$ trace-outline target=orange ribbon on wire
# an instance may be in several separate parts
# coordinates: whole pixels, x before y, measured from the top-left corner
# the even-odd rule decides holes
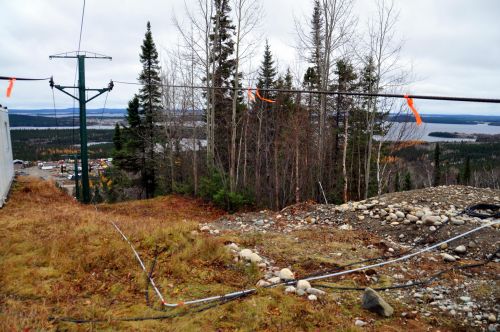
[[[267,99],[261,96],[259,92],[258,88],[256,88],[256,95],[260,100],[270,103],[274,103],[277,101],[273,100]]]
[[[414,105],[413,99],[411,98],[406,94],[404,96],[405,100],[406,99],[408,106],[412,111],[415,117],[417,125],[419,126],[422,124],[422,120]]]
[[[14,78],[10,78],[9,80],[9,84],[7,88],[6,96],[9,97],[11,97],[11,95],[14,83],[16,79]]]
[[[251,102],[255,102],[255,97],[253,93],[251,92],[251,88],[248,88],[247,93],[248,97],[248,101]]]

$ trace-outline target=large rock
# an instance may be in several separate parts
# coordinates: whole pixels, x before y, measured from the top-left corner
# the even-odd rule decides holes
[[[279,274],[279,278],[282,280],[290,280],[294,279],[294,275],[292,271],[291,270],[287,268],[284,268],[280,270]]]
[[[249,260],[250,258],[250,256],[253,252],[249,249],[244,249],[240,251],[239,255],[242,259]]]
[[[262,260],[262,259],[259,255],[255,253],[251,253],[248,257],[247,259],[251,262],[256,264],[261,262]]]
[[[312,288],[311,287],[310,283],[306,280],[299,280],[296,285],[297,289],[307,290],[308,288]]]
[[[435,225],[435,223],[440,222],[441,222],[441,218],[438,216],[428,215],[426,215],[422,217],[422,221],[427,225]]]
[[[394,309],[380,296],[377,292],[370,288],[366,288],[363,295],[362,300],[362,306],[363,308],[376,313],[382,316],[386,317],[390,317],[394,313]]]
[[[441,254],[441,255],[444,261],[449,262],[455,262],[456,260],[456,258],[446,253],[445,253]]]

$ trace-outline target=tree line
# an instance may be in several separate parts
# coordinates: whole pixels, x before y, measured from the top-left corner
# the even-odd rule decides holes
[[[362,28],[353,12],[353,0],[313,0],[308,19],[296,21],[296,48],[300,66],[296,68],[278,66],[279,60],[268,41],[259,34],[259,14],[263,8],[258,0],[200,0],[192,7],[186,7],[183,19],[173,17],[181,41],[160,61],[149,22],[139,56],[143,69],[139,75],[140,91],[129,101],[126,126],[117,126],[115,130],[114,171],[119,178],[126,174],[135,189],[134,196],[146,198],[173,192],[187,193],[203,197],[231,210],[247,204],[278,209],[291,203],[311,199],[319,201],[338,202],[362,199],[391,190],[395,171],[392,156],[397,148],[397,142],[387,142],[384,138],[392,123],[385,120],[388,114],[406,112],[405,105],[392,99],[327,94],[323,91],[362,92],[366,93],[395,92],[402,89],[409,76],[399,56],[401,45],[396,36],[397,11],[392,1],[379,0],[368,26]],[[401,126],[399,137],[411,134],[412,125]],[[258,55],[258,46],[264,44],[263,54]],[[251,86],[251,90],[244,90],[242,86]]]

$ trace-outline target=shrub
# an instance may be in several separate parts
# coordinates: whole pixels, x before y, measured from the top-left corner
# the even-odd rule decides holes
[[[218,170],[212,169],[209,176],[200,178],[200,188],[199,193],[202,198],[213,203],[229,212],[234,212],[245,206],[253,205],[253,194],[246,192],[231,192],[228,187],[222,175]]]

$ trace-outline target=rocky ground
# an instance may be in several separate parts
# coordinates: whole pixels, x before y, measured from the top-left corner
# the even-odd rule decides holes
[[[330,263],[335,260],[347,262],[356,261],[349,251],[357,251],[371,258],[380,253],[387,258],[398,257],[409,250],[417,251],[427,245],[435,244],[489,222],[495,221],[494,218],[481,219],[462,213],[467,206],[480,203],[500,204],[500,191],[461,186],[442,186],[434,188],[389,194],[359,202],[352,202],[338,206],[304,203],[288,207],[279,212],[267,211],[227,215],[212,223],[200,225],[200,230],[216,236],[227,234],[264,234],[268,235],[285,234],[294,236],[303,232],[317,234],[317,243],[311,242],[310,251],[302,255],[302,260],[308,260],[308,255],[328,257]],[[499,274],[500,268],[500,256],[496,251],[500,245],[499,228],[497,224],[450,243],[441,245],[437,250],[400,262],[364,272],[362,277],[356,274],[328,281],[335,283],[349,281],[357,286],[372,287],[387,279],[389,285],[403,285],[424,279],[444,269],[490,260],[489,265],[446,273],[431,283],[419,286],[384,291],[382,295],[388,302],[399,307],[398,314],[405,319],[419,319],[430,320],[443,315],[456,322],[456,326],[466,330],[497,331],[500,308]],[[294,274],[290,257],[274,257],[276,252],[264,247],[244,248],[236,243],[229,243],[227,247],[235,255],[233,259],[255,263],[262,270],[262,279],[257,283],[257,287],[266,287],[292,279],[298,279],[329,266],[311,266],[310,270],[303,264],[295,264],[300,271]],[[325,234],[330,234],[332,242],[342,233],[364,234],[366,246],[362,248],[353,247],[333,253],[321,252],[320,242],[325,240]],[[327,295],[328,289],[320,290],[326,284],[303,282],[283,287],[284,292],[298,296],[306,296],[311,302]],[[356,319],[355,326],[374,326],[372,322]],[[363,294],[363,308],[366,301],[370,302],[371,290]]]

